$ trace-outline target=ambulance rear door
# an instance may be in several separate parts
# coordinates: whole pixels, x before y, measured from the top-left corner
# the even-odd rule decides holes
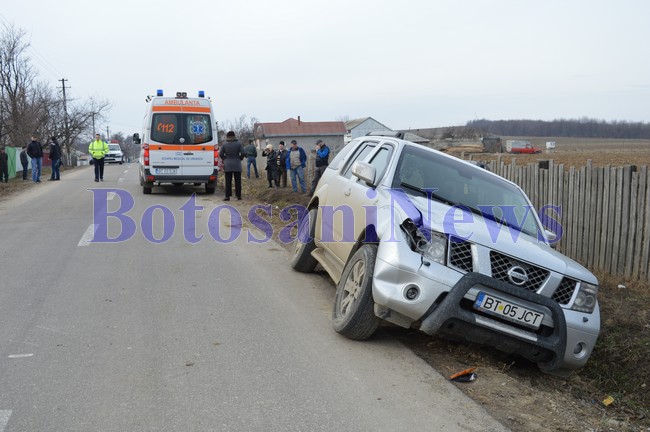
[[[184,123],[183,128],[186,132],[186,140],[183,146],[183,155],[184,157],[182,169],[183,175],[191,177],[196,176],[200,177],[213,175],[214,169],[214,151],[215,141],[213,138],[212,118],[208,107],[208,111],[200,112],[192,111],[184,113],[183,119]]]
[[[212,114],[209,100],[183,100],[173,99],[166,103],[152,106],[150,157],[151,174],[163,179],[168,176],[177,176],[179,181],[205,180],[214,173],[214,150],[215,142],[212,125]]]

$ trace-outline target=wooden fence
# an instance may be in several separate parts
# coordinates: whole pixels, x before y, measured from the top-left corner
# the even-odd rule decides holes
[[[519,166],[514,159],[509,165],[500,160],[486,162],[491,171],[520,185],[538,210],[548,205],[560,207],[560,212],[546,211],[547,215],[559,222],[560,227],[551,224],[550,228],[561,235],[556,249],[593,271],[602,272],[628,279],[650,280],[650,180],[648,166],[594,167],[589,160],[587,165],[581,168],[569,167],[549,161]]]

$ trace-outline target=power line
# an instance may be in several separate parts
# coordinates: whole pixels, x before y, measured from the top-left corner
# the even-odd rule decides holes
[[[39,68],[40,72],[45,72],[53,77],[57,77],[63,75],[63,74],[54,67],[47,59],[47,58],[38,52],[31,42],[31,35],[30,39],[27,44],[26,49],[31,55],[31,59],[33,60],[41,66],[43,67]],[[8,21],[6,17],[0,13],[0,20],[6,28],[12,27],[12,24]]]

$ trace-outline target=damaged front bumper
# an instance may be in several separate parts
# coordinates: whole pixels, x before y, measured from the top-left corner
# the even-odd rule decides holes
[[[495,347],[502,351],[519,355],[536,363],[542,371],[565,376],[571,371],[584,366],[596,341],[598,333],[593,334],[585,323],[588,317],[599,321],[599,313],[592,317],[564,309],[553,299],[509,284],[480,273],[471,272],[464,274],[452,268],[434,263],[427,263],[417,254],[397,243],[390,245],[382,242],[376,261],[373,282],[373,296],[375,303],[375,314],[379,317],[404,327],[419,323],[420,329],[430,335],[437,333]],[[538,329],[528,328],[482,312],[473,307],[479,292],[484,292],[525,308],[544,314],[544,318]]]

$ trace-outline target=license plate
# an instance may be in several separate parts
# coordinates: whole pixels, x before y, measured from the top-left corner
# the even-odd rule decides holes
[[[485,293],[486,292],[480,292],[477,297],[474,304],[474,308],[502,318],[509,321],[531,328],[535,329],[539,328],[544,317],[544,314],[523,307]]]
[[[177,169],[173,168],[157,168],[156,170],[156,174],[175,174],[177,173]]]

